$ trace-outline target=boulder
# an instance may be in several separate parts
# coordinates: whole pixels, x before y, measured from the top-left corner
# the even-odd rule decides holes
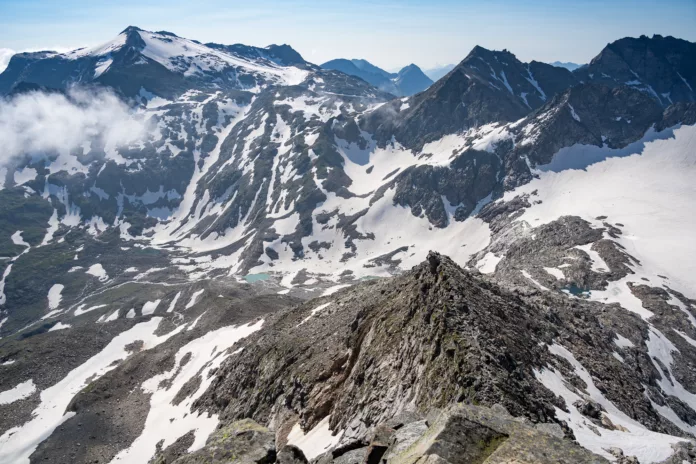
[[[275,440],[274,434],[266,428],[249,419],[244,419],[230,424],[218,430],[208,438],[205,447],[193,453],[178,458],[173,464],[226,464],[232,462],[236,464],[270,464],[276,461]],[[304,460],[287,460],[282,462],[289,464],[308,462]],[[290,451],[282,456],[289,458],[293,455]]]
[[[395,440],[385,454],[388,464],[468,464],[473,463],[500,464],[508,462],[537,464],[566,462],[596,464],[609,462],[603,458],[584,449],[575,443],[538,429],[511,416],[502,414],[492,409],[469,405],[458,405],[441,413],[431,426],[424,430],[421,436],[414,440],[407,446]]]

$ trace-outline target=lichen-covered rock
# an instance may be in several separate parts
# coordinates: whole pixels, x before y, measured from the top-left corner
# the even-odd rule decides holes
[[[566,462],[594,464],[605,463],[605,459],[582,448],[573,442],[544,433],[519,420],[508,415],[501,414],[492,409],[478,407],[470,405],[460,405],[442,413],[434,423],[416,440],[407,447],[395,444],[388,451],[388,464],[440,463],[463,464],[481,463],[492,464],[504,463],[535,464]]]
[[[275,438],[273,433],[252,420],[245,419],[230,424],[218,430],[209,437],[204,448],[179,458],[173,464],[225,464],[229,463],[250,464],[270,464],[276,462]],[[287,460],[282,462],[289,464],[302,461]]]

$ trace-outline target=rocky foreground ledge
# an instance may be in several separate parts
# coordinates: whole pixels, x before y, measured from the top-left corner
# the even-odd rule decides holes
[[[458,405],[445,410],[434,410],[426,417],[413,413],[401,415],[376,427],[369,443],[357,448],[349,446],[327,452],[312,460],[316,464],[411,463],[431,464],[512,463],[570,463],[587,464],[604,463],[608,461],[563,438],[561,427],[541,423],[535,427],[525,419],[512,417],[503,407],[488,408],[470,405]],[[277,443],[273,432],[253,421],[247,419],[232,423],[213,434],[203,449],[175,460],[174,464],[270,463],[289,464],[302,464],[310,462],[301,449],[293,445]],[[165,455],[155,460],[155,464],[170,463]],[[635,462],[625,458],[626,463]]]

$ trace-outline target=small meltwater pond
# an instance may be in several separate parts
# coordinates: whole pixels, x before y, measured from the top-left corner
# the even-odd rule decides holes
[[[268,280],[270,277],[270,275],[265,273],[258,273],[256,274],[249,274],[245,276],[244,277],[244,281],[245,280],[249,283],[253,283],[255,282]]]

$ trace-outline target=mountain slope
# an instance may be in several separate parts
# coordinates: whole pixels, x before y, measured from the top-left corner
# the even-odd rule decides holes
[[[696,64],[696,44],[669,36],[655,35],[651,38],[645,36],[621,39],[609,44],[586,66],[574,71],[579,79],[597,81],[609,86],[626,85],[633,86],[650,95],[665,107],[677,102],[696,102]]]
[[[575,77],[568,70],[537,62],[526,64],[519,61],[509,51],[489,51],[477,45],[461,63],[426,91],[412,97],[403,105],[399,102],[389,103],[366,117],[365,128],[376,135],[380,142],[388,140],[393,134],[398,141],[408,147],[420,148],[423,144],[437,139],[444,135],[499,121],[513,121],[521,118],[540,106],[555,94],[576,83]]]
[[[429,69],[423,71],[429,78],[435,82],[444,76],[456,66],[455,64],[451,64],[447,65],[439,66]]]
[[[88,49],[82,49],[63,54],[48,52],[15,55],[11,60],[6,71],[0,75],[0,94],[7,94],[18,82],[28,82],[51,88],[62,89],[72,84],[93,82],[109,86],[128,96],[136,96],[143,87],[161,96],[171,98],[192,88],[201,89],[213,89],[218,88],[248,90],[266,83],[300,83],[307,75],[306,71],[290,66],[280,66],[271,59],[276,48],[266,52],[265,56],[255,53],[242,54],[235,50],[208,47],[197,42],[181,38],[169,32],[149,32],[130,26],[110,42]],[[293,64],[297,64],[296,55]]]
[[[550,63],[548,64],[550,64],[557,67],[562,67],[567,69],[570,71],[574,71],[584,65],[571,62],[565,62],[555,61]]]
[[[320,65],[324,69],[330,69],[335,70],[358,77],[373,85],[379,89],[397,96],[409,96],[420,92],[432,85],[433,81],[424,74],[416,65],[412,64],[403,68],[396,74],[389,73],[377,67],[365,60],[357,59],[350,60],[344,59],[335,59]]]

